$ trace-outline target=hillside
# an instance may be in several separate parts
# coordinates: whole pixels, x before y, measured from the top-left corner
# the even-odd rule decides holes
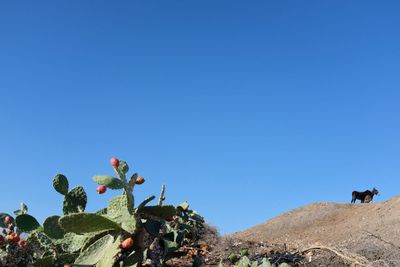
[[[400,266],[400,195],[387,201],[374,203],[360,204],[316,203],[289,211],[264,223],[226,237],[226,239],[237,239],[244,242],[257,243],[263,241],[269,244],[285,244],[290,249],[304,252],[310,266],[350,266],[350,262],[357,263],[362,266]],[[313,246],[315,249],[303,251]]]

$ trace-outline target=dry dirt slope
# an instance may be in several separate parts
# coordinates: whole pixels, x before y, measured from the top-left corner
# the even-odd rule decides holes
[[[316,203],[287,212],[262,224],[232,235],[231,237],[249,241],[265,241],[269,243],[285,243],[290,247],[300,250],[314,246],[326,246],[357,259],[368,266],[400,266],[400,195],[384,202],[360,204]]]

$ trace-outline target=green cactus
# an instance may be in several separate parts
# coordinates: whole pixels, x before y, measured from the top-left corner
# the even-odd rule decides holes
[[[28,210],[28,208],[26,204],[22,202],[21,201],[20,208],[20,209],[14,211],[13,213],[17,216],[23,214],[27,214]]]
[[[274,264],[272,264],[265,258],[263,258],[261,262],[257,261],[252,261],[247,257],[249,256],[244,256],[240,257],[240,256],[234,253],[232,253],[228,258],[231,263],[236,267],[276,267],[278,266]],[[290,265],[286,263],[280,263],[278,267],[290,267]],[[217,266],[220,267],[224,267],[224,266],[221,261],[221,263]]]
[[[145,215],[149,215],[164,219],[169,219],[175,215],[176,215],[176,209],[175,207],[171,205],[166,205],[168,206],[146,206],[141,208],[137,210],[137,213],[140,213]]]
[[[252,266],[253,264],[247,256],[245,256],[241,258],[240,259],[235,266],[240,267],[245,267],[249,266],[254,267]],[[257,261],[255,264],[257,265]]]
[[[67,177],[62,174],[57,174],[54,179],[53,182],[53,186],[56,191],[63,195],[65,195],[68,193],[69,189],[69,183]]]
[[[61,216],[52,216],[50,217],[49,217],[44,221],[43,226],[44,232],[50,237],[56,239],[60,239],[64,236],[65,232],[63,228],[62,229],[58,222],[60,217]]]
[[[119,179],[111,176],[99,175],[97,175],[93,177],[93,179],[97,184],[106,186],[107,188],[114,189],[122,189],[125,187],[125,183]]]
[[[127,161],[120,160],[120,162],[118,168],[118,172],[124,174],[122,175],[126,175],[128,173],[129,169],[129,167],[127,163],[125,162]]]
[[[137,267],[141,266],[142,261],[144,256],[142,251],[141,250],[138,250],[134,251],[130,254],[129,254],[127,258],[124,262],[124,266],[127,267]]]
[[[130,187],[131,187],[133,188],[136,183],[136,179],[138,178],[138,173],[134,173],[131,177],[128,183]]]
[[[72,214],[64,216],[59,219],[59,222],[61,226],[65,231],[70,232],[77,234],[82,234],[108,230],[114,229],[115,230],[122,230],[121,226],[115,222],[101,215],[86,213],[75,213],[77,214]]]
[[[30,232],[40,227],[40,225],[36,219],[32,216],[27,214],[21,214],[16,217],[15,220],[16,225],[19,230],[19,231],[26,232]]]
[[[64,199],[63,206],[63,211],[64,215],[69,215],[67,214],[82,212],[85,210],[87,202],[87,196],[85,190],[80,186],[73,188],[71,191],[66,194]]]
[[[106,253],[108,248],[112,246],[114,242],[114,238],[112,235],[108,234],[99,239],[91,245],[79,255],[80,256],[76,259],[75,264],[86,265],[94,265],[98,263],[103,257]]]
[[[107,213],[106,216],[112,220],[117,223],[126,231],[132,233],[136,230],[136,221],[135,216],[131,215],[129,211],[129,202],[127,197],[126,194],[122,194],[124,195],[118,196],[116,197],[111,200],[107,209]]]
[[[54,245],[54,241],[43,232],[39,229],[37,230],[30,233],[28,238],[28,242],[37,244],[40,247],[47,251],[51,249]]]
[[[83,248],[86,243],[91,237],[91,235],[87,234],[83,235],[79,235],[72,233],[66,233],[62,239],[55,240],[55,244],[61,246],[63,251],[65,252],[72,253],[79,253]]]
[[[106,215],[107,213],[107,208],[103,208],[95,212],[95,214],[100,215]]]
[[[111,245],[107,247],[106,252],[101,258],[97,264],[95,265],[98,267],[100,267],[105,266],[103,267],[111,266],[115,266],[115,264],[118,258],[117,256],[121,251],[120,247],[121,241],[120,237],[117,237]]]
[[[235,254],[236,253],[231,253],[228,257],[229,261],[234,264],[239,261],[240,258],[239,255]]]
[[[173,229],[169,229],[168,233],[164,235],[163,235],[162,239],[164,250],[164,261],[169,259],[171,257],[171,253],[177,250],[181,246],[185,236],[184,232]]]
[[[261,263],[258,267],[272,267],[271,263],[265,258],[264,257]],[[283,267],[282,265],[281,267]]]
[[[96,232],[85,234],[85,238],[86,237],[80,249],[82,251],[86,250],[87,248],[99,239],[106,235],[110,234],[112,235],[116,234],[115,230],[111,229],[113,230],[108,230]]]
[[[119,178],[108,176],[93,176],[94,181],[111,189],[122,189],[122,194],[111,199],[107,207],[100,210],[95,213],[84,213],[87,202],[87,196],[83,187],[78,186],[69,191],[69,181],[63,174],[58,174],[53,180],[53,186],[56,191],[64,196],[63,207],[64,216],[53,215],[47,218],[41,227],[35,218],[27,214],[27,208],[25,204],[21,204],[21,208],[15,212],[18,216],[10,222],[17,225],[17,230],[29,233],[28,242],[34,249],[34,266],[60,266],[74,263],[75,266],[125,266],[140,267],[145,260],[150,259],[158,264],[163,264],[174,255],[173,253],[185,243],[185,234],[192,234],[192,228],[203,222],[203,218],[189,208],[188,204],[184,203],[176,208],[170,205],[162,205],[165,198],[165,185],[162,186],[161,192],[156,206],[147,206],[156,196],[151,196],[142,201],[135,210],[133,192],[138,174],[134,173],[128,183],[126,177],[130,166],[124,161],[119,161],[119,167],[113,167]],[[153,259],[147,254],[146,239],[151,238],[152,243],[164,250],[164,254]],[[122,248],[120,243],[128,237],[133,237],[134,245]],[[8,214],[0,213],[0,226],[6,227],[3,220]]]
[[[248,258],[249,254],[249,250],[247,249],[243,249],[241,250],[240,251],[240,256],[242,257],[247,256]]]
[[[77,256],[76,254],[72,253],[60,253],[55,256],[56,255],[47,255],[35,261],[35,266],[40,267],[48,267],[61,266],[74,262],[74,261]]]
[[[155,198],[154,194],[153,196],[147,198],[143,201],[141,202],[137,208],[137,210],[139,210],[144,207],[150,202],[155,199]]]
[[[163,225],[160,221],[151,219],[144,219],[143,218],[142,223],[147,232],[151,235],[156,237],[160,235],[160,230],[161,230]]]
[[[123,213],[128,213],[128,207],[127,209],[128,204],[128,200],[126,195],[124,194],[119,196],[118,196],[111,199],[107,208],[107,216],[113,219],[116,218],[120,217]]]

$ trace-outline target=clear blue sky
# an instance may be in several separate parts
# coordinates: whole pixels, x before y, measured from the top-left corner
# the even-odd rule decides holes
[[[138,199],[158,193],[162,183],[167,183],[167,200],[175,205],[186,200],[224,234],[249,227],[290,209],[318,201],[350,202],[352,189],[364,190],[376,186],[381,192],[378,202],[400,194],[400,30],[399,1],[279,1],[1,1],[0,6],[0,127],[1,211],[13,212],[22,200],[27,203],[31,213],[42,220],[48,215],[61,214],[62,197],[52,189],[51,181],[56,173],[63,173],[69,177],[71,185],[84,185],[89,197],[88,210],[93,211],[105,205],[115,191],[98,197],[91,177],[96,174],[113,174],[108,158],[115,156],[125,159],[148,180],[137,192]]]

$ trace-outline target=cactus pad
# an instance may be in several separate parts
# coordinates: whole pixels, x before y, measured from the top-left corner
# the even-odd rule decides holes
[[[80,254],[80,256],[76,259],[75,264],[88,265],[96,265],[105,254],[108,248],[111,247],[114,242],[114,238],[113,236],[109,234],[99,239]]]
[[[108,217],[119,224],[120,224],[123,229],[128,232],[132,233],[135,231],[136,227],[136,221],[134,216],[129,213],[128,204],[128,200],[126,194],[123,194],[123,195],[115,197],[114,198],[110,200],[109,206],[107,208],[107,217]]]
[[[160,235],[160,231],[162,227],[162,223],[156,220],[151,219],[147,219],[143,224],[145,228],[148,233],[154,236],[158,236]]]
[[[107,208],[107,215],[111,218],[116,218],[120,216],[124,212],[128,212],[128,207],[127,209],[128,201],[125,193],[122,195],[118,196],[111,199]]]
[[[124,188],[125,184],[123,181],[117,178],[110,176],[97,175],[93,177],[93,179],[97,184],[106,186],[107,188],[114,189],[120,189]]]
[[[97,215],[103,215],[107,214],[107,208],[103,208],[95,212]]]
[[[155,199],[155,198],[154,194],[153,196],[147,198],[140,204],[139,205],[137,209],[139,210],[140,209],[144,207],[150,202]]]
[[[127,163],[125,162],[127,161],[120,160],[119,166],[118,167],[118,171],[124,174],[124,175],[129,171],[129,167]]]
[[[22,202],[20,205],[20,209],[14,211],[13,213],[17,216],[23,214],[27,214],[28,210],[28,208],[26,204]]]
[[[79,235],[72,233],[66,233],[62,239],[58,239],[55,243],[62,246],[63,250],[70,253],[76,253],[80,251],[89,237],[90,236],[84,235]]]
[[[165,254],[171,253],[172,252],[179,248],[181,244],[184,239],[184,232],[180,231],[172,230],[172,231],[164,235],[162,240],[164,245]]]
[[[127,267],[136,267],[141,266],[141,265],[143,258],[143,251],[139,250],[135,250],[130,254],[124,262],[124,266]]]
[[[108,234],[112,234],[116,231],[114,230],[105,230],[107,231],[96,232],[84,235],[87,237],[84,242],[80,249],[82,251],[86,250],[86,249],[96,241],[104,236]]]
[[[115,262],[118,257],[117,256],[121,251],[120,247],[121,241],[121,239],[120,238],[116,238],[116,240],[107,248],[106,252],[100,260],[96,265],[97,266],[115,266]]]
[[[138,173],[134,173],[131,177],[128,183],[129,185],[129,186],[133,187],[135,185],[136,181],[137,177],[138,179]]]
[[[166,219],[168,219],[176,215],[176,210],[174,206],[170,205],[165,205],[167,206],[146,206],[139,209],[136,211],[139,213],[145,214],[161,218]]]
[[[57,239],[63,238],[63,237],[65,233],[64,229],[61,228],[58,221],[60,217],[61,216],[51,216],[46,219],[43,224],[44,231],[48,236],[52,238]]]
[[[40,225],[36,219],[32,216],[27,214],[22,214],[18,216],[17,216],[15,220],[16,225],[19,230],[23,232],[29,232],[34,230],[40,227]]]
[[[87,202],[87,197],[86,193],[83,188],[83,187],[79,186],[74,188],[69,192],[69,193],[65,195],[63,206],[63,209],[64,215],[69,215],[67,214],[82,212],[85,210]]]
[[[63,195],[65,195],[67,194],[69,189],[69,185],[67,177],[62,174],[57,174],[54,179],[53,182],[53,186],[56,191]]]
[[[64,216],[59,219],[59,222],[61,226],[65,231],[70,232],[77,234],[81,234],[94,232],[114,229],[117,230],[121,230],[121,228],[118,224],[103,216],[94,214],[86,213],[75,213],[77,214],[72,214]]]
[[[64,266],[66,266],[70,263],[73,262],[77,255],[73,253],[59,253],[55,258],[54,255],[45,255],[41,258],[39,258],[35,259],[35,266],[42,267]]]
[[[46,234],[41,231],[35,231],[31,233],[30,232],[28,239],[29,242],[34,244],[46,251],[50,249],[54,244],[52,240]]]

